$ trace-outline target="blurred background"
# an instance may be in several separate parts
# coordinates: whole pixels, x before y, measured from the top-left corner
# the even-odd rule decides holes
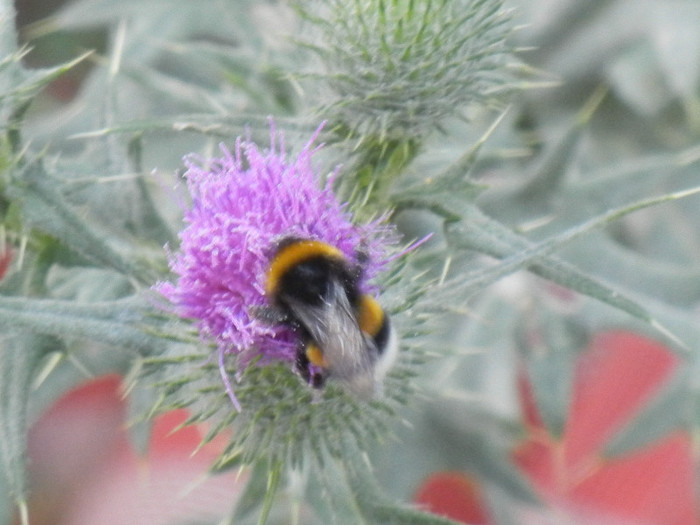
[[[508,276],[441,318],[431,358],[418,378],[425,393],[412,407],[387,443],[370,452],[380,484],[393,496],[468,523],[697,525],[697,357],[700,346],[700,199],[691,197],[632,214],[561,248],[557,256],[649,309],[658,326],[524,271]],[[307,60],[287,37],[303,27],[286,2],[209,0],[204,2],[77,0],[16,0],[20,41],[31,49],[23,60],[31,68],[58,65],[92,49],[94,53],[50,84],[32,103],[23,129],[24,141],[76,165],[76,195],[81,196],[81,182],[107,176],[99,191],[82,194],[91,202],[90,216],[107,227],[172,242],[131,199],[140,190],[133,175],[153,174],[152,188],[181,169],[181,157],[190,151],[211,152],[219,141],[230,142],[251,122],[254,135],[269,114],[292,136],[308,134],[295,118],[309,112],[315,101],[288,76]],[[510,0],[518,30],[511,36],[519,61],[530,69],[500,122],[482,148],[471,178],[486,186],[475,202],[483,213],[534,242],[545,240],[612,208],[637,200],[700,186],[700,3],[695,0]],[[129,415],[118,378],[129,371],[130,355],[89,344],[55,366],[35,392],[31,411],[30,474],[35,491],[29,501],[32,523],[218,523],[240,494],[242,480],[228,474],[203,482],[207,462],[222,446],[215,443],[193,464],[187,460],[203,431],[169,433],[185,416],[177,413],[147,440],[152,460],[147,467],[124,433]],[[485,135],[502,108],[469,108],[469,121],[450,121],[429,137],[409,171],[415,176],[447,166]],[[130,286],[126,278],[96,270],[63,269],[51,274],[52,297],[115,298]],[[441,221],[427,212],[410,212],[397,218],[408,237],[441,230]],[[451,261],[450,275],[460,275],[487,258],[472,250]],[[287,523],[288,507],[298,503],[287,493],[273,512],[270,523]],[[172,225],[178,220],[178,206],[164,198],[156,206]],[[149,477],[151,489],[140,496],[129,491],[130,479]],[[183,509],[162,504],[174,490],[187,492]],[[428,249],[439,251],[446,240],[438,234]],[[104,165],[80,163],[97,155]],[[174,487],[163,485],[175,477],[183,481]],[[119,55],[118,72],[109,57]],[[315,520],[308,508],[301,519]],[[80,443],[81,455],[69,454]],[[118,214],[122,224],[109,223]]]

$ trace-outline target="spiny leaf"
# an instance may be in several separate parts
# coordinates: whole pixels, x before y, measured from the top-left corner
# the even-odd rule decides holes
[[[58,239],[88,259],[102,266],[114,269],[125,274],[139,279],[146,283],[152,283],[155,277],[145,267],[114,248],[106,240],[107,236],[95,230],[66,200],[60,191],[60,182],[49,175],[45,170],[42,161],[38,159],[28,163],[14,175],[7,190],[8,195],[20,203],[24,218],[28,224]]]
[[[241,522],[253,512],[261,508],[261,504],[265,500],[265,496],[268,491],[268,466],[266,461],[260,461],[251,468],[248,473],[248,478],[243,491],[239,496],[232,516],[232,522],[235,523]]]
[[[20,124],[26,112],[37,93],[56,78],[87,57],[90,53],[86,53],[71,61],[51,68],[28,70],[20,63],[24,53],[18,51],[8,55],[0,63],[0,117],[2,121],[0,126],[7,134],[9,144],[13,152],[20,153],[22,146],[20,134]]]
[[[398,211],[405,209],[427,209],[449,221],[455,221],[460,219],[466,203],[472,202],[487,188],[475,182],[470,178],[470,173],[477,159],[478,153],[506,115],[504,110],[481,137],[463,155],[441,172],[433,176],[427,177],[418,183],[410,185],[405,188],[395,189],[391,196],[391,201]]]
[[[252,114],[221,115],[184,113],[176,116],[161,118],[152,118],[113,124],[107,127],[72,135],[70,138],[83,140],[92,139],[104,136],[152,131],[191,132],[228,140],[240,134],[241,130],[248,126],[252,129],[267,129],[269,125],[269,117]],[[297,120],[293,122],[282,117],[275,117],[275,123],[288,129],[298,129],[305,132],[314,130]]]
[[[588,126],[593,115],[604,99],[607,93],[607,88],[601,87],[596,90],[558,141],[546,155],[542,162],[528,178],[514,187],[507,186],[503,191],[496,190],[486,193],[482,206],[494,215],[509,217],[513,211],[518,212],[520,221],[524,212],[531,210],[536,214],[544,214],[551,204],[552,200],[566,180],[566,175],[572,159],[584,131]]]
[[[147,353],[155,352],[168,342],[148,333],[148,323],[154,320],[147,316],[148,309],[140,301],[131,299],[100,303],[78,303],[71,301],[10,297],[0,296],[0,327],[4,330],[21,329],[26,332],[61,337],[72,337],[102,342]]]
[[[608,211],[560,234],[534,245],[510,232],[495,221],[488,219],[475,208],[470,207],[470,214],[465,221],[456,225],[448,224],[446,230],[448,237],[456,246],[468,249],[475,249],[503,259],[498,265],[468,274],[464,277],[465,286],[459,290],[462,294],[479,290],[502,277],[520,269],[528,267],[537,274],[609,304],[651,324],[656,324],[650,313],[641,305],[575,269],[568,264],[549,256],[566,244],[595,229],[602,227],[623,216],[638,210],[665,202],[683,198],[700,192],[700,188],[694,188],[689,190],[671,193],[659,197],[644,199],[628,205]],[[475,222],[474,218],[479,218],[480,224]]]
[[[462,456],[453,453],[450,457],[450,468],[467,470],[478,474],[480,479],[486,480],[506,489],[509,495],[525,503],[534,503],[539,499],[508,457],[506,443],[513,443],[512,432],[492,414],[476,407],[471,403],[442,398],[439,403],[432,403],[426,417],[431,434],[441,441],[447,449],[462,450]],[[479,432],[479,426],[490,428],[491,433]],[[494,440],[494,436],[505,437],[503,441],[498,439]],[[454,417],[457,413],[462,417]]]
[[[378,485],[367,464],[362,461],[356,461],[352,465],[345,463],[333,477],[343,479],[346,486],[347,494],[341,494],[345,499],[337,498],[345,504],[349,499],[354,506],[355,514],[358,519],[352,523],[366,523],[370,525],[378,523],[399,523],[407,525],[457,525],[455,521],[434,514],[426,513],[391,500]],[[335,491],[342,487],[335,486]]]
[[[267,471],[267,481],[266,490],[263,502],[261,514],[258,521],[258,525],[265,525],[269,516],[279,484],[282,473],[283,466],[281,462],[276,462],[268,466]]]
[[[15,83],[10,91],[1,94],[2,98],[13,98],[17,100],[25,100],[33,98],[38,91],[88,57],[92,52],[86,52],[71,61],[53,67],[27,70],[23,70],[23,80],[20,84]],[[21,55],[17,55],[13,58],[19,62]]]
[[[27,484],[25,469],[27,435],[27,407],[31,386],[33,373],[42,356],[57,346],[52,338],[32,335],[21,336],[14,334],[5,326],[3,332],[11,334],[0,340],[0,355],[2,363],[0,370],[0,465],[0,469],[9,487],[9,495],[18,508],[26,510]]]
[[[549,434],[556,437],[562,437],[569,412],[577,351],[585,345],[588,334],[579,325],[568,319],[563,319],[544,308],[534,313],[536,319],[534,327],[523,327],[523,333],[519,340],[525,360],[536,405]],[[539,337],[531,337],[530,331],[536,332]]]

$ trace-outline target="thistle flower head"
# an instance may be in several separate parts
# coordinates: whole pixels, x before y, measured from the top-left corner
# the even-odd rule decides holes
[[[330,90],[329,99],[322,111],[338,127],[361,137],[371,135],[396,139],[421,137],[470,104],[486,102],[511,82],[503,67],[511,57],[506,38],[511,30],[510,15],[503,7],[503,0],[441,0],[426,2],[410,0],[381,0],[377,2],[334,0],[330,2],[301,2],[297,4],[302,15],[319,31],[316,39],[310,39],[302,43],[315,52],[321,60],[323,69],[311,75]]]
[[[180,316],[195,319],[200,333],[204,338],[214,340],[219,350],[223,378],[228,381],[223,366],[224,356],[234,355],[237,370],[243,370],[254,358],[259,366],[280,361],[294,363],[299,342],[298,337],[288,326],[260,318],[255,312],[270,305],[265,293],[267,270],[280,242],[288,238],[317,240],[335,247],[351,262],[360,264],[358,253],[362,253],[362,273],[358,284],[362,292],[376,292],[372,281],[385,264],[387,247],[396,239],[393,230],[380,220],[363,225],[353,224],[351,214],[336,198],[331,187],[335,173],[321,187],[319,174],[312,165],[312,158],[317,149],[312,145],[321,128],[294,159],[285,156],[283,139],[272,126],[270,150],[263,151],[250,141],[237,139],[233,152],[221,145],[222,156],[207,160],[193,156],[187,157],[185,178],[193,203],[185,213],[186,228],[180,233],[181,247],[171,257],[170,266],[177,279],[174,283],[161,283],[157,288],[174,306]]]
[[[222,156],[209,160],[188,156],[185,177],[193,202],[185,209],[185,229],[180,233],[181,247],[171,255],[170,265],[176,279],[156,285],[156,290],[169,299],[178,316],[194,319],[201,339],[214,341],[219,359],[212,359],[211,344],[170,344],[163,354],[143,359],[143,372],[154,378],[152,385],[160,395],[156,411],[187,407],[192,415],[190,422],[207,422],[212,430],[207,440],[234,426],[231,442],[218,461],[218,468],[239,461],[247,464],[266,459],[272,465],[300,465],[309,455],[322,462],[325,456],[346,457],[349,442],[363,448],[387,429],[388,415],[412,397],[415,366],[422,358],[410,351],[414,334],[405,332],[405,326],[415,328],[419,321],[405,319],[417,293],[404,297],[393,283],[381,300],[389,312],[405,312],[392,318],[391,324],[402,334],[402,354],[385,378],[382,397],[369,401],[359,399],[338,383],[328,382],[319,400],[296,372],[300,335],[284,324],[266,319],[258,312],[269,304],[266,290],[271,262],[287,238],[313,239],[331,246],[362,271],[356,283],[360,293],[376,294],[380,289],[374,280],[381,272],[382,282],[395,282],[408,266],[396,258],[403,253],[394,246],[399,236],[382,218],[365,224],[354,224],[349,209],[338,201],[331,187],[336,171],[322,185],[312,160],[319,147],[312,146],[318,131],[294,158],[285,156],[283,138],[272,128],[271,148],[262,150],[249,140],[237,140],[232,151],[222,147]]]

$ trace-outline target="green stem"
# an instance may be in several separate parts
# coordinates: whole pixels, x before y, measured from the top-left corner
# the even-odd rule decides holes
[[[56,343],[52,338],[32,335],[11,335],[2,339],[2,355],[3,365],[0,369],[0,438],[0,471],[4,477],[9,488],[9,496],[21,512],[26,508],[27,487],[26,470],[27,418],[27,408],[33,373],[42,356],[56,347]]]

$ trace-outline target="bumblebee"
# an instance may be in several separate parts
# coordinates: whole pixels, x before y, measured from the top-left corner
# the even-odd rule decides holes
[[[280,321],[294,329],[300,335],[300,344],[297,354],[296,367],[301,376],[313,387],[322,388],[328,378],[339,381],[360,398],[369,399],[378,393],[383,378],[397,353],[398,347],[397,338],[386,313],[373,297],[360,291],[359,282],[362,272],[361,264],[354,265],[338,248],[320,241],[289,238],[280,242],[269,266],[266,277],[266,293],[271,307]]]

